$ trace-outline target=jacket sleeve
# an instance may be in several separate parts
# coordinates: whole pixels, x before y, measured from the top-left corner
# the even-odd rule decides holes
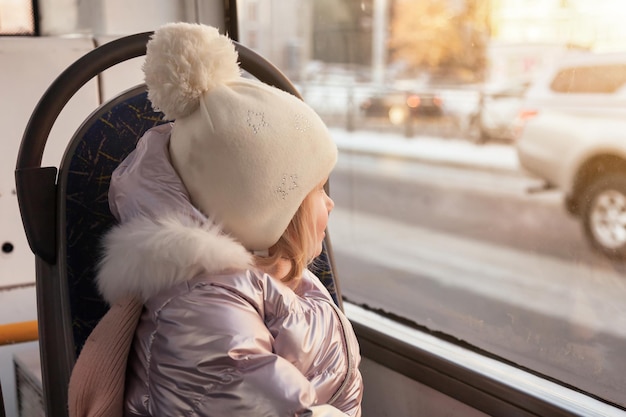
[[[345,417],[343,412],[328,404],[319,404],[314,387],[298,369],[287,360],[273,353],[273,337],[264,324],[261,307],[233,292],[223,288],[209,287],[200,291],[193,291],[172,300],[157,313],[157,329],[151,338],[148,385],[148,407],[152,415],[220,416],[253,417],[276,416]]]

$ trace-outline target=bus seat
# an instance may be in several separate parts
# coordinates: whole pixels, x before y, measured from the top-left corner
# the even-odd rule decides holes
[[[97,292],[94,283],[95,266],[98,259],[101,237],[115,222],[108,205],[108,187],[112,171],[134,148],[139,138],[150,128],[164,122],[161,114],[152,111],[144,85],[132,88],[99,107],[80,127],[70,142],[60,165],[58,180],[56,167],[41,167],[41,158],[52,124],[67,101],[88,80],[113,65],[145,54],[145,47],[151,32],[121,38],[101,46],[78,60],[59,76],[44,95],[32,115],[23,137],[16,169],[16,186],[24,228],[35,257],[39,330],[44,399],[47,415],[67,416],[67,389],[72,367],[87,337],[108,308]],[[236,43],[242,68],[259,79],[298,96],[297,91],[281,72],[254,52]],[[337,304],[341,307],[341,298],[333,270],[331,246],[327,236],[323,252],[314,264],[313,270],[325,284]]]

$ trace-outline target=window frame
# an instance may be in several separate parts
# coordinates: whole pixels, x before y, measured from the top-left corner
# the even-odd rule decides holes
[[[345,311],[358,337],[362,356],[487,414],[494,416],[568,416],[600,417],[623,416],[626,409],[552,381],[549,377],[516,367],[501,358],[490,357],[470,347],[444,340],[436,335],[427,333],[344,300]]]

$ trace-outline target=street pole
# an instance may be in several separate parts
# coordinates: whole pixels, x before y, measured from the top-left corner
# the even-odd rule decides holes
[[[387,62],[387,47],[388,9],[388,0],[374,0],[372,30],[372,80],[374,84],[381,85],[385,82],[385,71]]]

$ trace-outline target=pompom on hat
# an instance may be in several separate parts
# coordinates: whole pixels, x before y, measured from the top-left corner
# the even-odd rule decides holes
[[[166,118],[175,120],[170,141],[170,154],[173,165],[188,191],[193,205],[221,225],[224,231],[241,242],[250,251],[264,251],[277,242],[308,193],[328,176],[337,161],[337,149],[324,123],[312,109],[293,95],[255,80],[242,79],[234,43],[211,26],[186,23],[170,23],[158,29],[148,43],[144,69],[149,98],[154,108],[163,112]]]

